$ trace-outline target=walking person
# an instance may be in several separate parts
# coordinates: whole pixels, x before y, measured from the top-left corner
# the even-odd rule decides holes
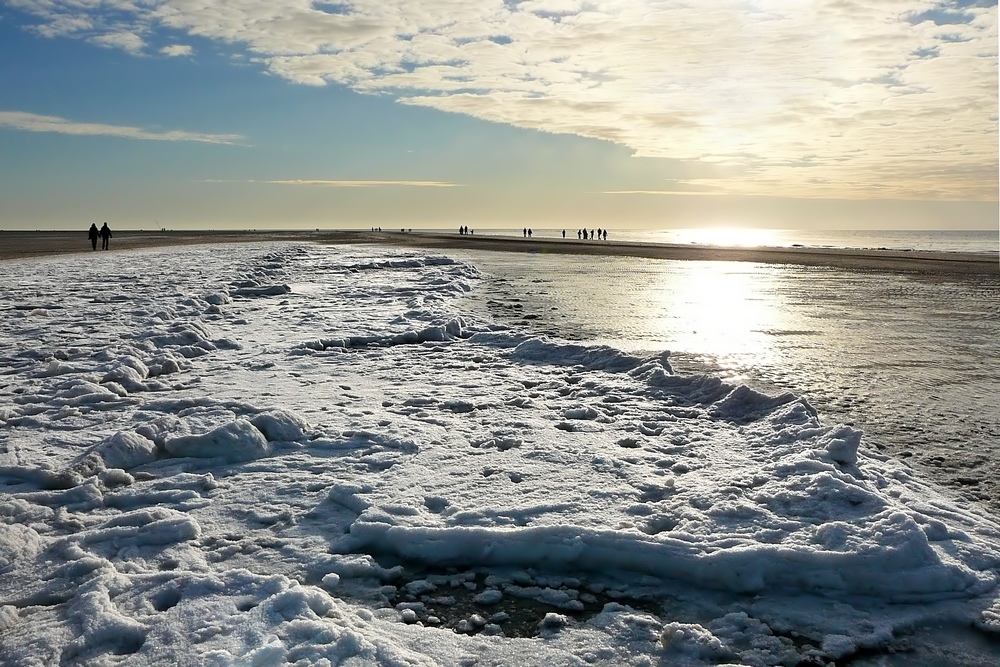
[[[88,234],[90,240],[92,244],[92,248],[96,251],[97,241],[99,233],[96,223],[92,222]]]
[[[112,233],[108,225],[107,221],[105,221],[99,233],[102,240],[102,250],[106,250],[109,249],[109,240],[112,236]]]

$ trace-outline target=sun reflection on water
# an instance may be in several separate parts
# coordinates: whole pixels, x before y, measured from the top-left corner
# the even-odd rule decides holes
[[[530,256],[472,251],[464,253],[486,273],[503,278],[496,286],[517,296],[519,313],[522,295],[530,295],[528,304],[544,317],[530,322],[550,320],[554,326],[548,335],[610,346],[638,355],[670,351],[672,360],[681,357],[717,368],[730,379],[737,379],[757,367],[779,364],[784,358],[790,333],[810,329],[811,324],[797,320],[796,309],[789,307],[789,299],[799,296],[786,290],[788,268],[741,262],[642,260],[628,257]]]
[[[651,305],[649,323],[657,337],[670,342],[672,349],[717,358],[724,366],[745,368],[776,361],[773,332],[783,329],[785,316],[780,307],[773,287],[771,269],[760,265],[723,262],[684,262],[673,266],[673,271],[661,272],[658,280],[650,281],[645,301]]]
[[[715,227],[680,229],[670,230],[671,242],[685,244],[746,247],[781,246],[786,242],[784,230],[720,226]]]

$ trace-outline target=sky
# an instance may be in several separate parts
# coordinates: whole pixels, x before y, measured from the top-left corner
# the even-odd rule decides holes
[[[996,229],[998,225],[998,14],[995,0],[768,0],[660,2],[636,0],[331,0],[0,0],[0,229],[73,229],[106,220],[119,229],[305,228],[602,227],[614,229],[735,226],[817,229]]]

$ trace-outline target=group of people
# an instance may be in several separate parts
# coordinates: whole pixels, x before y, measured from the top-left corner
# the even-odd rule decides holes
[[[463,225],[462,227],[461,225],[459,231],[460,235],[469,235],[474,233],[474,230],[470,230],[468,226],[467,225]]]
[[[577,234],[578,240],[595,240],[595,230],[578,229]],[[598,228],[596,231],[596,240],[607,240],[608,234],[608,230]],[[531,238],[533,233],[531,228],[526,227],[522,229],[522,233],[525,238]],[[566,230],[562,229],[562,238],[566,238]]]
[[[89,237],[92,243],[93,250],[97,250],[97,242],[99,236],[102,240],[102,249],[105,250],[109,249],[109,239],[112,238],[112,233],[106,220],[103,225],[99,230],[95,223],[92,223],[89,230]]]
[[[608,230],[599,228],[596,231],[596,240],[607,240],[608,234]],[[578,239],[583,240],[588,240],[588,230],[584,229],[577,230]],[[595,230],[589,230],[589,240],[595,240]]]

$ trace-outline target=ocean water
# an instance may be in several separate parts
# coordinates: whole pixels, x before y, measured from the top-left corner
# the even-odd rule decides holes
[[[925,250],[949,252],[967,252],[1000,254],[1000,230],[822,230],[818,231],[783,229],[722,228],[692,228],[686,229],[638,230],[609,230],[609,240],[675,244],[701,244],[708,245],[790,247],[795,246],[841,248],[882,248],[898,250]],[[481,235],[523,237],[523,229],[481,229],[474,232]],[[562,229],[532,229],[532,238],[562,238]],[[565,229],[567,239],[577,239],[577,229]]]
[[[496,317],[556,338],[609,345],[634,352],[669,351],[671,362],[678,372],[708,374],[770,391],[790,391],[806,397],[828,422],[844,422],[864,430],[869,445],[921,469],[961,498],[986,505],[1000,517],[1000,379],[1000,280],[997,276],[940,277],[731,262],[692,262],[611,257],[455,252],[485,272],[489,284],[482,295],[468,297]]]

